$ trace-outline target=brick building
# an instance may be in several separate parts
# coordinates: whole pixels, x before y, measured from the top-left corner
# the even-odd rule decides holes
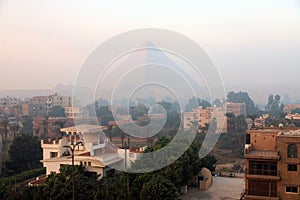
[[[300,128],[265,128],[263,129],[251,129],[246,131],[245,142],[245,199],[249,200],[260,199],[283,200],[287,199],[292,200],[300,199],[300,167],[299,169],[300,161]]]

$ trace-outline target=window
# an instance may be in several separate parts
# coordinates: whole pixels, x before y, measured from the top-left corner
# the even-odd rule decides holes
[[[289,146],[288,144],[287,150],[287,154],[288,158],[297,158],[297,146],[294,144],[290,144]]]
[[[251,137],[250,134],[246,134],[246,144],[251,144],[251,139],[250,141]]]
[[[295,164],[288,164],[288,171],[297,171],[297,165]]]
[[[50,158],[57,157],[58,153],[59,152],[50,152]]]
[[[298,187],[294,186],[286,186],[286,193],[298,193]]]

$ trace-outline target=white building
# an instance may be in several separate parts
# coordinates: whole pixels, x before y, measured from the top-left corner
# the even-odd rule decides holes
[[[201,106],[191,111],[193,112],[185,112],[183,115],[184,125],[184,129],[189,130],[194,129],[192,128],[204,127],[208,124],[214,119],[216,122],[216,132],[219,133],[226,133],[227,131],[227,118],[224,113],[222,109],[223,108],[216,107],[212,107],[202,108]]]
[[[235,115],[236,117],[242,115],[245,117],[246,117],[246,104],[244,103],[239,103],[227,102],[225,103],[226,111],[227,113],[231,113]]]
[[[105,176],[107,171],[111,170],[112,166],[120,169],[129,168],[131,163],[138,159],[140,153],[122,149],[119,149],[108,141],[103,132],[108,127],[92,125],[80,125],[61,129],[66,135],[62,139],[50,141],[41,141],[41,145],[43,149],[43,160],[41,161],[46,169],[46,174],[54,173],[58,173],[61,166],[64,165],[72,165],[72,153],[69,147],[65,146],[72,146],[82,141],[82,144],[76,146],[74,152],[74,165],[83,165],[88,171],[95,172],[101,176],[99,177]]]
[[[83,118],[88,117],[88,110],[84,107],[65,107],[65,114],[67,118]]]

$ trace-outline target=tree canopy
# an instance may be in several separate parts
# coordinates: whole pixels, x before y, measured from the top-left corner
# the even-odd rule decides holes
[[[10,148],[9,152],[10,160],[6,163],[6,167],[11,170],[12,170],[17,173],[23,172],[23,171],[39,167],[41,167],[41,165],[40,161],[42,158],[42,150],[40,144],[40,142],[37,137],[33,137],[28,135],[22,135],[15,138]]]
[[[65,113],[65,109],[63,107],[59,106],[54,106],[48,114],[49,116],[54,117],[66,117]]]

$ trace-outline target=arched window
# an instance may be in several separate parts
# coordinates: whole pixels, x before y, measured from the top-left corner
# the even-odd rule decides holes
[[[289,146],[288,144],[287,150],[287,154],[288,158],[297,158],[297,146],[294,144],[290,144]]]

